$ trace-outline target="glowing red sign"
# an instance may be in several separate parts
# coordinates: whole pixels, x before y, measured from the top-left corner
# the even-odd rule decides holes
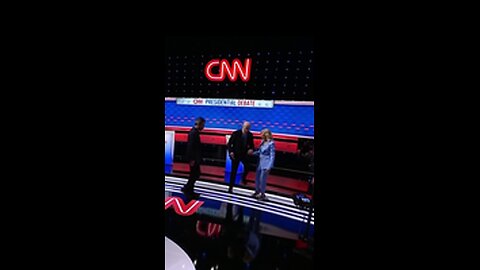
[[[237,59],[232,60],[233,72],[231,67],[226,59],[218,60],[220,59],[214,59],[207,63],[204,71],[207,78],[211,81],[223,81],[227,75],[229,79],[232,82],[237,80],[237,76],[240,75],[241,80],[245,82],[249,81],[250,77],[251,67],[252,61],[250,58],[246,58],[243,67],[241,61]],[[220,74],[212,74],[212,67],[219,66]]]
[[[181,198],[177,197],[170,197],[165,199],[165,210],[166,210],[171,207],[173,207],[175,212],[180,215],[183,216],[190,216],[197,212],[199,208],[203,205],[204,202],[202,201],[191,200],[186,206]]]

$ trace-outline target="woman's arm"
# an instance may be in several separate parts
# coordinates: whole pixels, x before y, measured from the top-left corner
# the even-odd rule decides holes
[[[262,146],[264,142],[262,140],[262,142],[258,148],[258,150],[254,151],[252,155],[257,156],[257,157],[260,156],[260,149]]]
[[[276,143],[272,142],[269,148],[270,152],[270,157],[268,169],[270,171],[273,167],[275,159],[275,144]]]

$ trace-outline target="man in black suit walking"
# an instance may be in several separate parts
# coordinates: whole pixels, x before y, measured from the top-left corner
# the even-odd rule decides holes
[[[194,191],[194,187],[195,183],[199,178],[201,173],[200,166],[202,159],[202,148],[200,137],[200,133],[204,128],[206,122],[204,118],[200,117],[195,120],[195,124],[189,133],[188,137],[187,152],[186,157],[190,167],[190,173],[188,181],[186,185],[181,189],[184,193],[196,196],[199,196]]]
[[[247,160],[247,156],[253,154],[254,146],[253,134],[250,132],[251,124],[248,122],[244,122],[242,127],[243,128],[232,133],[227,145],[230,157],[232,161],[232,168],[230,176],[229,187],[229,193],[232,193],[233,187],[234,186],[237,173],[240,162],[244,165],[244,172],[242,178],[242,183],[246,185],[246,176],[250,170],[249,165]]]

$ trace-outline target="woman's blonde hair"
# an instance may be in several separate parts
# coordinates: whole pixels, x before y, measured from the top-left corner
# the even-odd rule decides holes
[[[263,139],[264,137],[265,136],[267,140],[272,140],[273,138],[272,132],[267,128],[265,130],[264,128],[261,132],[261,135]]]

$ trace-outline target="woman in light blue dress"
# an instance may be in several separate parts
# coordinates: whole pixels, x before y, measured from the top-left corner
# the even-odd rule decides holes
[[[275,159],[275,144],[272,136],[272,132],[268,129],[264,129],[261,133],[262,138],[262,142],[258,150],[253,153],[259,157],[256,174],[255,187],[255,193],[251,196],[265,202],[267,199],[265,195],[267,180],[268,176],[270,172],[273,167]]]

